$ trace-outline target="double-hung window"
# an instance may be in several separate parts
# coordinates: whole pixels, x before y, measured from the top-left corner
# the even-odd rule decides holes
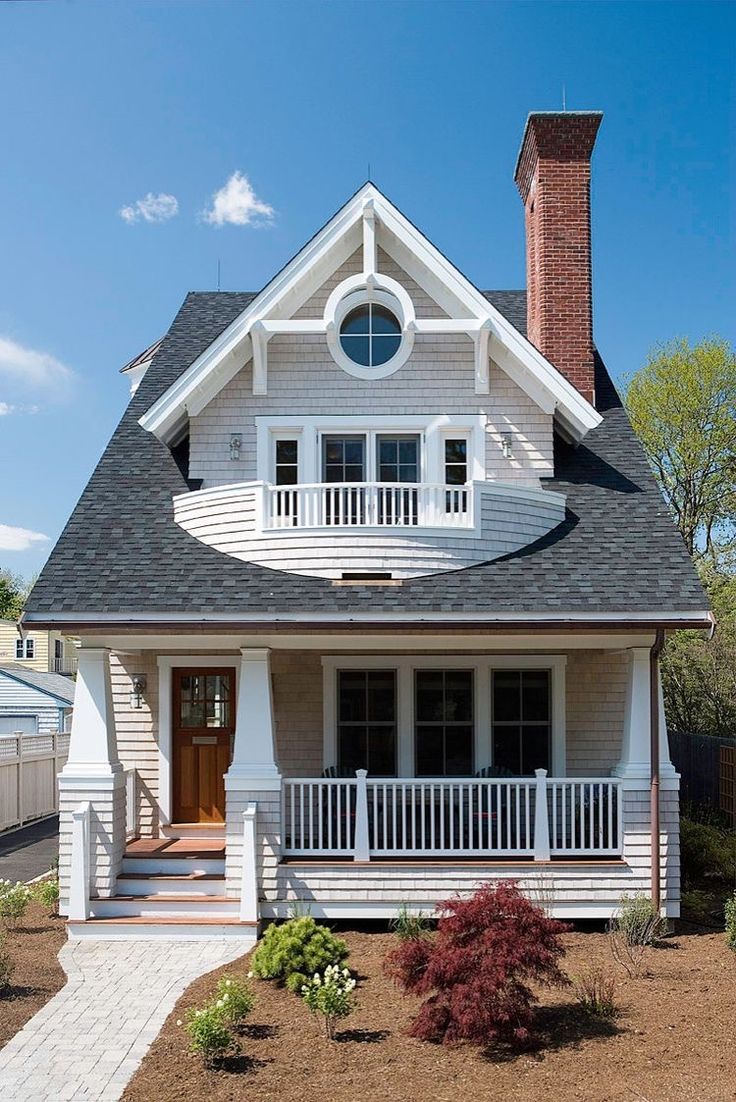
[[[274,482],[276,486],[287,487],[296,485],[299,481],[299,442],[297,438],[277,437],[274,442]],[[286,492],[277,495],[275,512],[280,526],[298,525],[298,501],[297,492]]]
[[[443,670],[427,669],[415,671],[415,747],[417,776],[468,776],[473,774],[474,692],[474,676],[472,670]]]
[[[551,702],[550,671],[545,669],[497,669],[493,671],[492,706],[493,763],[516,775],[530,775],[538,768],[549,769],[551,736]]]
[[[33,659],[35,656],[35,642],[32,638],[28,637],[25,640],[21,638],[16,639],[16,659]]]
[[[395,670],[338,670],[337,697],[338,768],[341,775],[352,775],[356,769],[367,769],[372,776],[395,776],[397,769],[397,691]]]

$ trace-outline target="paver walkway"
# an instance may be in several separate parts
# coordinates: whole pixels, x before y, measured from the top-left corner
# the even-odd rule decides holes
[[[181,993],[194,979],[241,956],[254,945],[252,937],[180,941],[168,941],[161,938],[112,941],[69,941],[58,956],[68,976],[68,984],[36,1014],[0,1052],[0,1100],[11,1102],[111,1102],[118,1099]]]
[[[0,833],[0,878],[26,882],[50,871],[58,855],[58,816],[53,816],[35,822],[24,827],[6,832]]]

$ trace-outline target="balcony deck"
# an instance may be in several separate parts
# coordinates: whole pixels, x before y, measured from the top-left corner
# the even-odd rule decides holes
[[[546,534],[565,518],[565,496],[533,487],[478,480],[462,486],[392,483],[314,484],[275,486],[259,481],[198,490],[174,497],[174,519],[188,534],[221,552],[249,562],[304,575],[337,579],[354,572],[378,571],[399,579],[462,568],[516,551]]]

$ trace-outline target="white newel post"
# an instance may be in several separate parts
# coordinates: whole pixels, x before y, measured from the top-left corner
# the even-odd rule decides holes
[[[241,900],[241,916],[247,908],[252,916],[246,921],[258,921],[259,899],[275,894],[281,835],[281,778],[276,761],[275,738],[269,648],[245,648],[241,649],[232,763],[225,777],[226,803],[226,875],[228,895]],[[245,868],[249,861],[248,842],[252,836],[252,873]],[[253,807],[253,817],[247,817]]]
[[[536,769],[534,832],[534,860],[547,862],[551,860],[549,821],[547,794],[547,769]]]
[[[71,813],[72,827],[72,837],[68,916],[72,920],[86,920],[89,916],[90,882],[90,802],[84,802]]]
[[[359,768],[356,772],[357,783],[356,790],[356,802],[354,848],[354,861],[366,862],[370,860],[369,826],[368,819],[367,771]]]
[[[256,856],[256,823],[257,807],[256,803],[251,803],[242,814],[243,822],[243,852],[240,909],[240,921],[245,922],[258,922],[259,913]]]
[[[78,873],[82,857],[78,851],[84,837],[88,851],[89,893],[92,897],[113,895],[125,846],[125,780],[118,754],[110,675],[109,648],[81,647],[79,653],[74,709],[67,762],[59,775],[60,828],[59,861],[63,914],[68,912],[72,864]],[[79,825],[80,802],[88,805],[86,832]],[[74,901],[75,910],[79,910],[79,888]]]

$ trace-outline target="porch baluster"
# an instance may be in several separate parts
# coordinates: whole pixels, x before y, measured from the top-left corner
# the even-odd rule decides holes
[[[547,771],[543,769],[536,769],[534,829],[534,861],[549,861],[551,857],[548,807],[547,800]]]

